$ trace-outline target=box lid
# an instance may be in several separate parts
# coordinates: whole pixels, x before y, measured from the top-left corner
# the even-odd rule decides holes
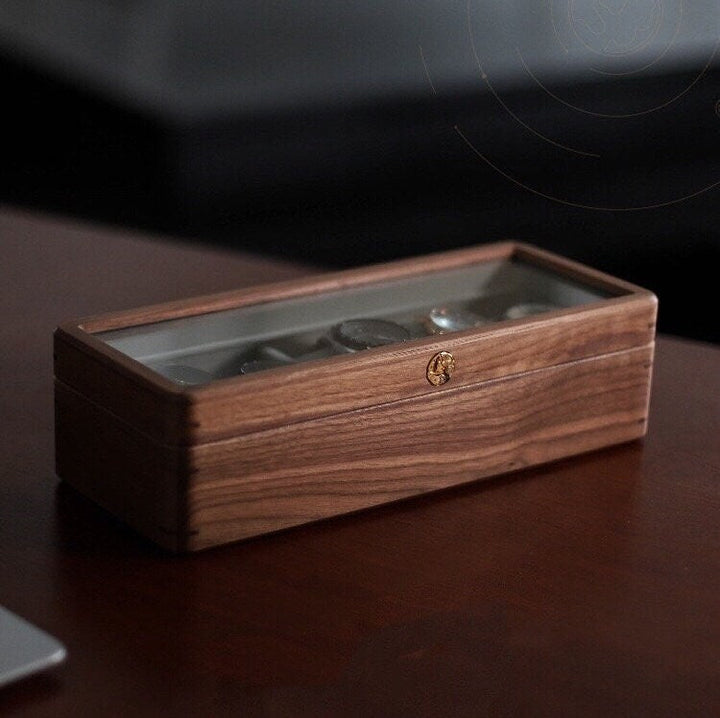
[[[205,443],[320,417],[444,391],[649,344],[654,336],[656,301],[652,293],[583,266],[520,243],[505,242],[381,265],[96,317],[62,325],[56,332],[56,378],[159,442],[174,445]]]

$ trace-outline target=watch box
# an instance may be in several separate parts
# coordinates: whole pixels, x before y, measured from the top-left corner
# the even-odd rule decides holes
[[[657,300],[651,292],[528,245],[506,242],[88,318],[60,325],[54,335],[57,476],[159,545],[176,552],[197,550],[512,471],[637,438],[645,434],[654,343]]]

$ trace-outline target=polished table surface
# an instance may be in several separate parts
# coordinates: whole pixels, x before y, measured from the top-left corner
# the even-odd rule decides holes
[[[720,715],[720,348],[663,337],[658,341],[649,434],[646,440],[182,558],[163,554],[54,478],[51,331],[63,319],[300,275],[309,268],[5,210],[0,211],[1,306],[0,357],[5,386],[0,395],[0,603],[57,636],[68,648],[68,661],[53,670],[0,689],[0,716],[237,716]]]

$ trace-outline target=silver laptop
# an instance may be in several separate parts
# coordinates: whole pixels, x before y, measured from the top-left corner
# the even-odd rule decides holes
[[[63,661],[66,655],[64,646],[48,634],[0,606],[0,687],[8,683],[49,667]]]

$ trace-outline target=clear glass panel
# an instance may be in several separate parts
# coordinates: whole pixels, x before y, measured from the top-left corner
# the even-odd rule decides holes
[[[253,373],[271,368],[407,341],[436,334],[451,333],[502,321],[595,302],[609,296],[603,292],[522,261],[512,258],[315,296],[296,298],[105,332],[96,335],[113,347],[179,384],[195,385],[226,377]]]

